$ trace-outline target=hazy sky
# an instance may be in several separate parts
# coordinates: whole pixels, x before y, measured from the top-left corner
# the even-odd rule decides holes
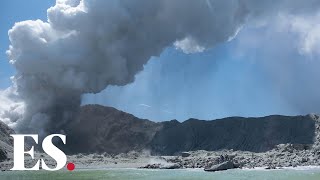
[[[292,15],[271,17],[259,22],[253,22],[244,26],[235,38],[230,41],[220,44],[201,53],[186,54],[172,46],[163,51],[159,57],[153,57],[144,67],[143,71],[136,75],[134,82],[125,86],[110,86],[100,93],[93,95],[87,95],[83,97],[83,103],[108,105],[133,114],[139,117],[158,121],[174,119],[185,120],[189,118],[212,119],[230,116],[263,116],[273,114],[284,114],[288,115],[305,114],[314,112],[319,113],[320,99],[320,93],[319,49],[319,13],[300,16]],[[46,20],[46,9],[55,3],[53,1],[31,0],[3,0],[0,7],[0,89],[4,89],[10,86],[10,78],[15,72],[8,62],[5,52],[8,48],[9,44],[7,32],[16,22],[31,19],[39,19]]]

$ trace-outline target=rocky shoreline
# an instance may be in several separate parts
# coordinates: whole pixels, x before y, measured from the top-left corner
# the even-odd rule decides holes
[[[189,157],[177,156],[165,156],[161,158],[169,164],[148,164],[142,168],[157,169],[162,169],[185,168],[202,168],[208,171],[215,171],[214,169],[224,165],[228,166],[222,170],[237,168],[253,168],[262,167],[268,169],[273,169],[285,167],[310,166],[320,166],[320,155],[319,151],[314,150],[304,146],[295,146],[291,144],[281,144],[274,149],[270,151],[262,153],[256,153],[240,151],[225,150],[212,152],[208,151],[199,151],[189,152]]]
[[[116,155],[111,155],[106,153],[102,154],[80,154],[68,156],[68,162],[73,162],[80,169],[93,169],[116,168],[135,168],[158,169],[173,169],[196,168],[201,168],[207,171],[214,171],[231,169],[236,168],[255,168],[262,167],[266,169],[275,169],[285,167],[310,166],[320,166],[320,152],[312,146],[285,144],[281,144],[269,152],[257,153],[242,151],[225,150],[219,151],[207,151],[201,150],[189,152],[184,152],[177,156],[151,156],[149,152],[135,152],[123,153]],[[12,168],[13,163],[11,157],[9,159],[0,163],[0,170],[8,170]],[[45,155],[41,153],[37,153],[35,158],[44,158],[49,166],[55,166],[55,162]],[[32,167],[36,162],[28,157],[26,160],[26,167]]]
[[[188,152],[184,152],[179,156],[163,156],[159,157],[166,163],[155,163],[144,166],[141,168],[154,169],[200,168],[204,169],[206,171],[217,171],[238,168],[247,168],[251,169],[254,168],[277,169],[287,167],[310,166],[320,166],[320,125],[319,116],[315,115],[309,115],[315,122],[313,144],[278,144],[272,149],[265,152],[235,151],[231,150],[209,151],[200,150]]]
[[[320,127],[319,118],[317,117],[315,121],[315,132],[313,144],[279,144],[269,151],[263,152],[235,151],[231,150],[211,151],[205,151],[201,150],[188,152],[184,152],[179,156],[162,156],[162,159],[169,164],[149,164],[141,168],[156,169],[188,168],[202,168],[207,171],[216,171],[237,168],[255,168],[262,167],[266,169],[275,169],[285,167],[310,166],[320,166]]]

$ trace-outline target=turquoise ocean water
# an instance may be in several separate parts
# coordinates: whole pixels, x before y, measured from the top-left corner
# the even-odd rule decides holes
[[[82,179],[95,180],[109,179],[116,180],[123,180],[127,179],[134,180],[159,180],[174,179],[201,180],[201,179],[208,180],[216,179],[220,180],[320,180],[320,169],[314,169],[292,170],[285,169],[281,170],[241,170],[237,169],[218,172],[205,172],[201,169],[193,169],[171,170],[156,170],[134,169],[106,169],[102,170],[76,170],[72,172],[65,171],[49,172],[45,171],[29,172],[0,172],[0,180],[29,180],[33,179],[38,180],[48,180],[52,179],[67,180],[78,180]]]

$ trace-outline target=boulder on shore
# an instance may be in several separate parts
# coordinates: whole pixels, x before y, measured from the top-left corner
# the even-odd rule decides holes
[[[145,166],[139,168],[148,169],[179,169],[183,167],[181,165],[177,163],[170,164],[166,164],[164,165],[159,163],[157,164],[148,164]]]
[[[236,168],[236,165],[231,161],[227,161],[216,165],[214,165],[209,168],[205,168],[204,171],[211,171],[209,172],[221,171],[225,170],[232,169]]]
[[[145,166],[140,167],[140,168],[145,169],[160,169],[161,165],[162,164],[158,163],[156,164],[148,164]]]

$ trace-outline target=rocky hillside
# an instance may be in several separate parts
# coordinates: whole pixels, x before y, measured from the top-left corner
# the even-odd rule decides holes
[[[191,119],[181,123],[175,120],[161,123],[157,123],[147,120],[140,119],[130,114],[117,110],[113,108],[96,105],[88,105],[82,107],[80,114],[77,120],[67,127],[69,153],[84,152],[98,152],[119,153],[137,150],[150,149],[153,154],[172,155],[183,151],[206,150],[210,151],[214,150],[229,149],[261,152],[269,150],[280,144],[301,144],[307,147],[314,143],[316,135],[316,123],[319,117],[310,115],[304,116],[270,116],[259,118],[251,118],[233,117],[210,121]]]
[[[6,159],[7,159],[8,152],[9,153],[13,152],[13,147],[12,149],[13,143],[13,139],[10,135],[10,134],[14,134],[14,131],[7,126],[7,125],[0,121],[0,162]]]
[[[315,122],[314,116],[296,116],[292,117],[288,116],[280,116],[277,115],[258,118],[231,117],[212,121],[203,121],[195,119],[191,119],[181,123],[177,121],[164,122],[161,130],[157,132],[151,143],[151,148],[153,153],[172,155],[178,152],[185,151],[205,150],[210,151],[214,151],[224,149],[229,149],[245,151],[260,152],[264,152],[270,150],[279,144],[302,144],[309,145],[313,144],[315,133]]]
[[[82,152],[106,152],[115,154],[135,150],[141,150],[147,147],[156,133],[161,129],[162,125],[148,120],[140,119],[130,114],[118,110],[114,108],[95,105],[87,105],[82,108],[77,120],[69,124],[67,128],[67,149],[69,153]]]
[[[311,147],[315,149],[320,147],[320,128],[319,117],[315,115],[297,116],[281,116],[277,115],[258,118],[251,118],[233,117],[216,120],[208,121],[193,119],[188,120],[181,123],[175,120],[165,122],[157,123],[148,120],[140,119],[130,114],[118,110],[114,108],[95,105],[87,105],[82,107],[78,117],[74,121],[69,123],[66,128],[67,144],[63,146],[68,154],[83,153],[106,152],[110,154],[114,154],[125,153],[131,151],[150,150],[153,155],[174,155],[184,151],[193,151],[200,150],[215,151],[224,149],[257,152],[264,152],[270,150],[280,144],[293,144],[307,149]],[[0,161],[6,158],[6,153],[12,151],[12,139],[9,135],[14,133],[9,127],[0,122]]]

